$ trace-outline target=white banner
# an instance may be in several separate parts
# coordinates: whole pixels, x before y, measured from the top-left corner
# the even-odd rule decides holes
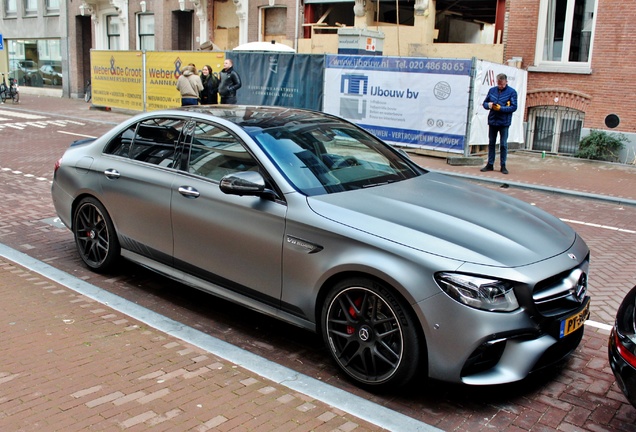
[[[341,116],[357,124],[385,141],[405,146],[418,147],[460,153],[464,151],[467,128],[467,116],[469,104],[471,60],[333,55],[326,55],[323,111]]]
[[[471,117],[471,123],[469,145],[484,145],[488,144],[488,126],[487,119],[489,111],[483,108],[483,104],[490,88],[496,86],[496,78],[497,74],[502,73],[506,74],[508,78],[508,85],[517,90],[518,100],[518,106],[517,110],[513,115],[512,121],[509,131],[508,143],[524,143],[524,133],[523,122],[525,107],[527,88],[527,71],[517,68],[490,62],[479,60],[476,63],[476,71],[474,81],[474,96],[473,111]]]

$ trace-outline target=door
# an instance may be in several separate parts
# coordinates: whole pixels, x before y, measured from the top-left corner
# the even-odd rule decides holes
[[[240,171],[260,170],[259,165],[240,140],[227,130],[215,124],[204,122],[198,122],[189,128],[184,153],[189,155],[187,162],[183,165],[172,191],[172,214],[174,238],[174,257],[176,266],[187,272],[276,307],[280,306],[282,251],[287,205],[257,197],[226,195],[219,189],[219,181],[225,175]]]
[[[122,247],[167,264],[172,262],[173,245],[170,212],[171,191],[176,171],[173,167],[176,156],[176,148],[181,130],[185,123],[182,119],[168,118],[153,118],[132,125],[112,140],[104,151],[108,156],[100,159],[95,174],[99,176],[102,190],[101,198],[115,225]]]

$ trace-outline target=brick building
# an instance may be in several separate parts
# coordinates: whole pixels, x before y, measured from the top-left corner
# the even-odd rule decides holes
[[[581,137],[591,128],[624,133],[631,141],[621,155],[622,162],[634,162],[634,143],[636,139],[636,101],[632,96],[636,91],[636,51],[632,49],[633,36],[631,27],[636,15],[636,8],[621,0],[515,0],[507,2],[507,16],[505,28],[504,57],[521,63],[521,67],[528,70],[528,92],[526,102],[527,137],[525,146],[529,149],[568,154],[574,152]]]

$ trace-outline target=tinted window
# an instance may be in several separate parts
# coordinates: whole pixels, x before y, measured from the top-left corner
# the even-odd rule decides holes
[[[194,127],[189,138],[191,142],[190,149],[190,155],[187,166],[188,172],[218,181],[226,175],[242,171],[258,170],[258,166],[255,160],[238,139],[226,130],[214,125],[202,122],[197,122]]]
[[[313,125],[293,125],[266,129],[250,133],[253,137],[268,154],[279,169],[298,190],[307,195],[316,195],[369,187],[408,179],[421,174],[420,170],[408,160],[363,130],[340,124],[315,124]]]
[[[105,153],[124,157],[147,163],[164,166],[172,166],[175,155],[176,147],[177,143],[185,122],[181,119],[161,118],[153,118],[132,125],[114,138],[106,148]]]

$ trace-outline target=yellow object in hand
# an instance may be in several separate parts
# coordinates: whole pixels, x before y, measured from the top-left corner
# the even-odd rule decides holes
[[[498,104],[493,104],[492,109],[496,111],[499,111],[501,108],[502,107]]]

